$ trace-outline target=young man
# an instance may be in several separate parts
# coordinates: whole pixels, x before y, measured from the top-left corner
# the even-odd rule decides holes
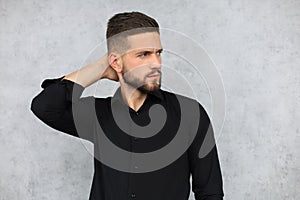
[[[65,133],[91,141],[94,145],[94,174],[90,196],[90,200],[124,200],[129,199],[152,200],[187,200],[190,192],[190,175],[192,175],[192,189],[196,200],[219,200],[223,199],[222,177],[218,158],[217,149],[215,145],[204,158],[199,158],[198,153],[205,137],[211,126],[209,118],[204,108],[195,100],[168,92],[161,89],[161,58],[162,48],[158,23],[152,18],[139,12],[128,12],[114,15],[109,21],[106,34],[108,51],[102,58],[86,66],[81,69],[59,78],[45,80],[42,84],[43,91],[32,100],[31,109],[36,116],[49,126]],[[120,82],[120,86],[112,97],[103,98],[87,97],[81,97],[84,88],[101,79],[107,79]],[[159,104],[163,110],[151,109]],[[162,151],[166,146],[170,148],[166,151]],[[178,135],[182,135],[180,139],[176,139]],[[190,105],[197,105],[196,109]],[[198,110],[200,115],[195,114]],[[195,133],[190,142],[193,132]],[[181,124],[186,121],[185,126]],[[196,131],[192,131],[195,126]],[[119,147],[114,149],[114,145]],[[189,105],[184,107],[183,104]]]

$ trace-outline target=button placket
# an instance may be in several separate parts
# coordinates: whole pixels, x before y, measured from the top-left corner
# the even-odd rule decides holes
[[[134,199],[136,198],[135,187],[135,182],[134,177],[135,173],[130,173],[129,176],[129,198]],[[134,142],[133,142],[135,139],[133,136],[130,141],[131,142],[130,147],[131,154],[130,159],[131,159],[130,161],[130,165],[131,171],[135,171],[136,170],[135,166],[136,168],[135,162],[133,158],[133,153],[132,153],[134,150]],[[132,123],[135,123],[132,121],[130,122],[129,123],[129,130],[131,133],[132,129]],[[133,141],[132,139],[133,137]]]
[[[135,192],[134,194],[133,192],[131,195],[131,198],[135,198],[136,196]]]

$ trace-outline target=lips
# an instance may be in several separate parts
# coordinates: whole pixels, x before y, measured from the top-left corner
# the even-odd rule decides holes
[[[154,74],[149,75],[146,77],[152,77],[150,78],[155,77],[159,77],[160,75],[160,73],[156,73]]]

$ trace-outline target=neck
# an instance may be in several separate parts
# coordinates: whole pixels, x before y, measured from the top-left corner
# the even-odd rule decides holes
[[[132,87],[126,84],[121,84],[121,93],[124,101],[126,102],[129,107],[136,111],[142,106],[147,96],[147,93],[144,93],[139,90]]]

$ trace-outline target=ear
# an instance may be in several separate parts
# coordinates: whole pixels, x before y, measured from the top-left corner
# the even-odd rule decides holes
[[[122,62],[121,58],[118,53],[114,52],[111,52],[108,57],[109,64],[116,72],[120,73],[122,70]]]

